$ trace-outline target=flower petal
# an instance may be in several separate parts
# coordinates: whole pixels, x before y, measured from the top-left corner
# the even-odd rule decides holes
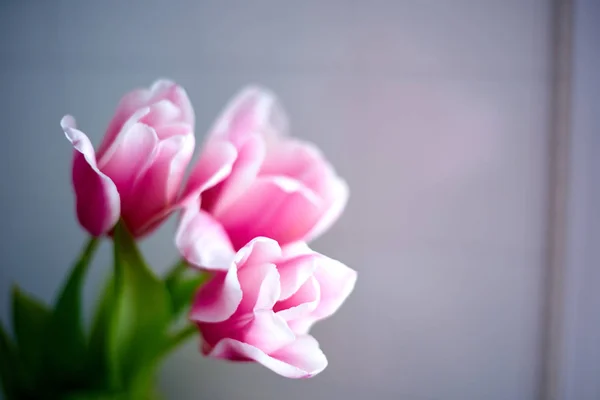
[[[189,126],[190,132],[194,129],[188,124],[181,121],[181,110],[169,100],[163,99],[152,104],[148,107],[148,111],[139,121],[156,129],[156,128],[167,125],[171,125],[179,123],[183,125]],[[166,139],[168,137],[159,136],[161,140]]]
[[[280,297],[280,287],[279,276],[275,264],[258,264],[238,270],[238,277],[244,296],[238,308],[238,314],[250,313],[261,310],[266,310],[271,311],[273,307]]]
[[[147,233],[147,227],[157,220],[165,217],[172,211],[177,199],[180,184],[184,177],[185,171],[193,153],[195,139],[193,135],[184,135],[171,137],[159,143],[156,149],[156,156],[152,163],[134,185],[131,195],[123,199],[123,217],[129,229],[137,236]]]
[[[180,118],[180,122],[184,122],[191,126],[193,131],[195,120],[194,112],[188,97],[184,89],[173,82],[165,79],[155,81],[149,89],[144,88],[136,89],[128,93],[120,100],[112,120],[110,122],[103,141],[98,149],[98,158],[101,158],[117,137],[126,122],[140,109],[147,107],[164,99],[168,100],[181,110]]]
[[[271,310],[262,310],[254,313],[253,321],[243,330],[241,337],[236,336],[234,338],[254,346],[266,353],[270,353],[290,344],[296,339],[295,335],[281,316],[277,315]]]
[[[236,147],[241,146],[249,135],[256,134],[262,134],[266,140],[272,136],[285,133],[287,130],[287,119],[283,110],[274,94],[266,89],[256,86],[248,86],[242,90],[230,100],[224,111],[215,123],[211,130],[210,137],[222,137],[234,143]]]
[[[235,252],[226,232],[224,230],[219,222],[214,219],[211,215],[201,210],[199,204],[189,204],[182,213],[176,234],[175,239],[176,246],[181,254],[187,261],[201,269],[214,270],[228,270],[232,264],[235,256]]]
[[[154,128],[159,139],[164,140],[174,136],[184,136],[189,135],[193,136],[193,131],[190,125],[183,123],[173,123],[159,126],[155,126]]]
[[[291,138],[277,142],[274,148],[268,153],[261,167],[261,175],[267,175],[271,176],[282,175],[290,177],[300,181],[315,192],[319,192],[322,188],[322,179],[327,172],[331,170],[331,166],[326,162],[320,150],[314,144]]]
[[[329,205],[317,223],[304,239],[307,241],[312,241],[331,227],[338,219],[346,207],[349,197],[349,188],[346,182],[338,178],[333,181],[325,198],[325,202]]]
[[[152,84],[150,90],[153,99],[157,99],[164,98],[169,100],[181,110],[180,121],[190,125],[194,130],[195,120],[195,114],[189,98],[185,90],[182,86],[178,85],[167,79],[159,79]]]
[[[237,268],[232,265],[227,272],[219,272],[198,290],[192,303],[189,319],[198,323],[217,323],[225,321],[234,314],[242,300],[243,294],[237,275]]]
[[[319,303],[313,312],[307,315],[296,316],[294,320],[289,320],[289,324],[293,331],[300,334],[308,332],[314,323],[330,316],[336,312],[353,290],[357,279],[357,273],[342,263],[320,254],[315,253],[315,259],[318,264],[313,276],[318,282],[320,290],[320,298]]]
[[[319,282],[314,277],[310,277],[294,294],[287,299],[279,302],[274,306],[274,311],[286,321],[291,321],[309,316],[318,306],[321,298]]]
[[[200,194],[216,185],[228,176],[231,172],[232,168],[237,156],[237,151],[233,145],[226,141],[215,140],[207,142],[198,160],[192,170],[185,188],[178,203],[183,204],[190,201],[194,201]]]
[[[281,175],[298,180],[311,190],[322,200],[324,205],[323,214],[318,223],[304,240],[312,240],[329,228],[338,218],[344,209],[348,199],[349,192],[347,184],[336,175],[334,169],[326,160],[319,149],[314,144],[294,139],[287,140],[278,142],[276,147],[267,154],[260,171],[260,176],[274,176]]]
[[[232,167],[231,172],[227,178],[213,188],[205,192],[203,199],[203,208],[218,216],[225,212],[230,205],[243,195],[245,191],[249,188],[254,180],[255,180],[265,155],[265,147],[263,139],[259,135],[254,135],[249,137],[242,146],[238,147],[238,155]]]
[[[112,180],[100,171],[97,166],[93,146],[85,134],[75,128],[75,119],[70,116],[65,116],[61,121],[61,126],[67,138],[72,144],[75,149],[73,159],[72,180],[76,196],[76,207],[78,219],[81,225],[93,236],[100,236],[108,232],[117,223],[120,213],[120,198],[116,187]]]
[[[328,365],[326,357],[320,348],[318,341],[312,336],[308,335],[298,336],[292,344],[283,348],[272,354],[273,357],[294,366],[300,370],[307,373],[300,378],[310,378],[323,371]]]
[[[281,249],[278,243],[273,239],[259,236],[250,241],[237,252],[235,262],[240,269],[247,266],[251,267],[257,265],[272,263],[281,258]]]
[[[281,286],[281,294],[279,300],[282,301],[288,299],[298,291],[313,274],[317,266],[315,259],[312,255],[304,255],[299,257],[295,257],[278,263],[278,271],[280,276]],[[283,254],[285,255],[285,249]]]
[[[134,183],[148,163],[152,158],[159,141],[157,136],[153,129],[146,125],[139,123],[135,123],[120,133],[116,140],[111,147],[111,151],[106,153],[104,157],[98,161],[99,166],[105,174],[111,178],[124,198],[130,193]]]
[[[294,258],[302,255],[306,255],[315,254],[316,252],[310,248],[306,242],[302,241],[295,242],[289,243],[282,247],[282,258],[286,260]]]
[[[278,176],[279,177],[259,177],[241,198],[230,207],[219,218],[231,238],[233,245],[237,248],[257,236],[271,237],[282,245],[302,239],[315,225],[322,215],[322,203],[313,193],[296,180]]]
[[[328,317],[336,312],[353,290],[357,279],[357,272],[340,262],[325,256],[321,255],[317,257],[318,266],[313,276],[318,280],[321,290],[321,299],[318,307],[312,315],[319,320]]]
[[[280,375],[290,378],[309,378],[319,373],[325,369],[327,365],[327,359],[320,349],[317,341],[311,336],[306,335],[298,338],[291,344],[270,355],[268,355],[256,347],[233,339],[223,339],[207,354],[209,357],[233,360],[238,359],[252,360],[259,363]]]

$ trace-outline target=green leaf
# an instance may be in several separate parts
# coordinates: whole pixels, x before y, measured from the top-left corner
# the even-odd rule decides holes
[[[3,325],[0,323],[0,380],[6,400],[9,400],[18,398],[19,389],[20,385],[18,373],[20,364],[14,344],[5,330]]]
[[[188,340],[195,336],[199,334],[198,327],[191,323],[188,323],[182,328],[174,334],[170,335],[167,343],[163,350],[164,354],[168,353],[184,343]]]
[[[92,325],[88,347],[87,363],[89,373],[95,377],[95,384],[100,387],[104,387],[108,386],[109,367],[108,358],[108,344],[110,329],[111,318],[114,305],[115,293],[114,278],[111,276],[106,283],[104,289],[101,293],[99,300],[97,304],[94,319]]]
[[[47,347],[48,370],[54,383],[70,386],[75,385],[82,385],[86,375],[85,367],[86,347],[86,341],[82,323],[82,312],[81,308],[82,298],[82,287],[93,255],[100,241],[96,238],[91,238],[84,249],[66,281],[58,297],[49,325],[47,334],[52,338],[52,345]]]
[[[201,285],[211,277],[209,273],[196,271],[189,267],[184,261],[180,261],[166,278],[165,283],[170,295],[172,306],[172,310],[175,317],[177,317],[190,306],[194,295]]]
[[[17,344],[19,358],[23,364],[25,377],[30,387],[35,388],[39,386],[43,369],[43,355],[44,349],[47,344],[47,338],[51,340],[55,338],[49,338],[47,330],[48,324],[51,317],[51,311],[43,304],[39,301],[23,293],[15,286],[13,289],[13,325]]]
[[[130,386],[139,381],[138,374],[143,373],[147,366],[153,363],[160,354],[166,338],[167,329],[171,320],[171,307],[169,295],[163,282],[148,268],[139,251],[133,238],[121,222],[115,227],[114,236],[115,279],[115,301],[111,316],[109,338],[109,362],[112,379],[112,384]]]

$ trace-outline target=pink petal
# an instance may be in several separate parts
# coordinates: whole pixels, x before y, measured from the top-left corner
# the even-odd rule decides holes
[[[167,125],[171,125],[180,123],[189,127],[191,134],[193,129],[189,124],[182,122],[180,118],[182,113],[178,107],[170,101],[166,99],[162,99],[148,107],[148,112],[138,121],[155,128]],[[160,136],[161,140],[167,138]]]
[[[314,275],[318,281],[321,289],[321,300],[318,308],[313,315],[319,319],[325,318],[336,312],[353,290],[357,279],[357,272],[340,262],[331,258],[321,255],[318,259],[318,266]]]
[[[349,188],[345,181],[340,179],[336,179],[331,182],[330,191],[326,196],[325,200],[328,204],[328,207],[317,223],[310,232],[306,235],[305,240],[312,241],[331,227],[338,219],[344,210],[347,204],[349,196]]]
[[[287,321],[289,326],[292,330],[294,332],[299,335],[304,335],[308,333],[316,321],[317,320],[309,315],[302,315],[301,317],[290,320]]]
[[[321,181],[323,177],[331,168],[325,160],[321,152],[314,144],[295,139],[287,138],[289,139],[279,141],[268,153],[261,168],[261,175],[271,175],[269,176],[283,175],[300,181],[315,192],[319,192],[322,186]]]
[[[111,151],[107,153],[99,162],[99,168],[108,176],[112,179],[122,196],[126,197],[130,192],[135,181],[146,166],[148,162],[153,156],[154,151],[158,144],[158,138],[153,129],[143,124],[137,123],[132,125],[126,130],[121,133],[111,147]]]
[[[304,240],[312,240],[324,232],[338,219],[345,207],[348,199],[349,192],[347,184],[336,176],[332,166],[327,162],[318,148],[312,144],[293,139],[279,142],[273,150],[269,152],[261,168],[260,176],[272,176],[283,175],[298,180],[315,193],[324,203],[323,216]]]
[[[283,316],[287,320],[291,329],[298,334],[304,334],[308,332],[314,323],[330,316],[336,312],[347,298],[354,288],[357,277],[357,273],[340,262],[315,252],[306,246],[303,242],[299,242],[285,248],[284,251],[295,252],[301,254],[306,254],[303,252],[309,251],[314,255],[317,266],[314,272],[313,276],[319,284],[320,294],[320,298],[317,307],[311,312],[307,314],[303,313],[294,314],[293,318],[289,316]],[[278,303],[274,309],[280,310],[282,306]]]
[[[313,274],[317,266],[314,256],[309,255],[303,255],[305,256],[295,257],[282,262],[278,263],[278,271],[280,276],[281,286],[281,290],[280,301],[285,300],[289,298],[298,291]],[[283,255],[285,256],[285,249]]]
[[[318,282],[314,277],[310,277],[294,294],[287,299],[279,302],[274,306],[274,311],[285,320],[289,321],[310,316],[318,306],[321,299],[320,286]]]
[[[164,99],[168,100],[181,110],[179,121],[186,123],[191,126],[193,131],[195,119],[193,109],[185,90],[171,81],[162,79],[157,81],[148,89],[136,89],[126,94],[120,101],[113,117],[108,127],[103,141],[98,150],[99,158],[104,154],[114,141],[126,122],[136,111],[149,106]]]
[[[280,360],[296,367],[302,371],[307,371],[306,375],[298,376],[302,378],[310,378],[323,371],[327,366],[327,360],[323,352],[322,352],[316,339],[309,335],[298,336],[292,344],[272,354],[272,357]]]
[[[285,177],[259,177],[247,191],[244,196],[227,209],[227,213],[218,216],[227,232],[228,231],[233,244],[237,248],[257,236],[271,237],[282,245],[301,239],[313,228],[322,215],[322,203],[314,194],[299,182]]]
[[[193,135],[185,135],[183,136],[174,136],[160,142],[156,150],[156,157],[143,175],[137,181],[130,196],[123,200],[123,217],[127,225],[134,235],[138,236],[150,224],[157,218],[164,218],[166,213],[170,212],[174,206],[178,195],[178,191],[186,169],[193,152],[195,139]]]
[[[237,275],[237,270],[235,266],[231,266],[227,272],[219,272],[199,289],[193,301],[189,316],[190,320],[201,323],[217,323],[225,321],[233,315],[241,302],[243,295]]]
[[[176,246],[181,254],[187,261],[201,269],[214,270],[228,270],[232,264],[235,256],[235,252],[226,232],[224,230],[219,222],[214,219],[211,215],[201,210],[199,204],[191,204],[183,210],[175,238]]]
[[[230,175],[221,183],[205,193],[203,197],[203,208],[211,212],[218,217],[234,202],[239,199],[255,180],[265,155],[265,144],[260,136],[255,135],[248,137],[244,144],[238,148],[238,155],[232,168]]]
[[[241,270],[242,268],[271,263],[281,258],[281,249],[279,245],[275,240],[265,237],[258,236],[250,241],[237,252],[235,262]]]
[[[276,352],[271,355],[268,355],[256,347],[233,339],[223,339],[213,348],[208,355],[209,357],[225,359],[247,359],[255,361],[272,370],[278,374],[290,378],[309,378],[319,373],[325,369],[327,365],[327,359],[320,349],[317,341],[312,337],[307,335],[296,339],[293,343]]]
[[[181,204],[192,201],[196,198],[203,192],[215,186],[229,175],[231,171],[237,155],[237,151],[231,143],[224,141],[214,140],[206,143],[198,161],[193,168],[179,202]]]
[[[93,236],[100,236],[108,232],[117,223],[120,213],[120,198],[116,187],[112,180],[100,171],[97,166],[93,146],[85,134],[75,128],[75,120],[70,116],[65,116],[61,121],[62,128],[67,138],[72,144],[74,148],[72,180],[76,196],[76,207],[78,219],[81,225]]]
[[[296,338],[295,334],[288,326],[284,319],[277,315],[272,310],[263,310],[255,313],[252,322],[247,325],[243,331],[241,336],[235,335],[233,338],[252,345],[267,353],[275,351],[292,343]]]
[[[174,136],[186,136],[188,135],[193,136],[193,131],[190,125],[183,123],[173,123],[171,124],[163,125],[154,127],[157,135],[161,140],[165,140]]]
[[[99,158],[101,159],[112,145],[120,133],[123,129],[125,124],[140,107],[141,109],[148,100],[147,95],[145,90],[137,90],[125,95],[117,107],[115,114],[110,122],[103,139],[98,149]]]
[[[292,343],[296,337],[294,333],[289,327],[284,319],[277,315],[271,310],[258,310],[260,311],[239,314],[238,311],[231,317],[225,321],[217,323],[198,323],[198,328],[200,329],[205,349],[205,354],[210,352],[211,348],[224,338],[229,338],[253,345],[267,353],[277,350]]]
[[[302,241],[295,242],[289,243],[282,247],[282,259],[286,260],[290,260],[296,257],[303,255],[307,255],[316,254],[316,252],[310,248],[306,242]]]
[[[119,146],[119,144],[122,140],[122,138],[134,125],[139,124],[141,119],[150,112],[150,107],[144,107],[134,112],[121,126],[119,131],[112,137],[110,143],[104,145],[107,140],[106,134],[100,148],[103,151],[98,151],[96,154],[99,165],[104,165],[112,156]],[[156,134],[152,135],[156,137]]]
[[[151,93],[153,93],[153,99],[157,99],[164,98],[169,100],[181,110],[180,121],[185,123],[191,126],[193,131],[195,123],[195,114],[189,98],[185,90],[180,86],[169,80],[161,79],[154,82],[150,89]]]
[[[349,268],[340,262],[319,254],[317,257],[318,266],[314,274],[315,279],[318,281],[320,289],[320,300],[318,305],[315,310],[308,315],[303,315],[299,318],[289,322],[291,328],[298,333],[306,333],[312,326],[316,322],[330,316],[336,312],[350,294],[354,288],[357,276],[356,271]]]
[[[280,288],[279,275],[274,264],[257,264],[238,270],[238,277],[243,293],[243,298],[238,308],[238,314],[250,313],[260,310],[271,310],[280,297]]]
[[[211,131],[211,137],[222,137],[234,143],[238,148],[246,139],[248,135],[257,134],[264,135],[266,139],[269,135],[284,133],[287,128],[287,120],[284,112],[273,93],[265,89],[254,86],[250,86],[241,91],[229,102],[221,116],[217,120]]]

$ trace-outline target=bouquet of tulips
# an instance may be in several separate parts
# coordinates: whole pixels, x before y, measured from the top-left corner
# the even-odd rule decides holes
[[[71,116],[64,116],[60,125],[73,147],[72,179],[78,221],[90,237],[50,306],[15,287],[12,294],[12,333],[0,328],[0,376],[6,399],[108,400],[160,398],[154,379],[163,359],[185,341],[199,335],[199,353],[212,358],[241,362],[256,362],[287,378],[309,378],[324,370],[328,361],[310,332],[311,325],[335,313],[353,289],[357,273],[340,262],[312,250],[307,243],[325,231],[341,215],[348,198],[348,187],[314,145],[289,137],[287,120],[273,93],[258,87],[249,87],[236,95],[210,130],[193,167],[187,171],[195,151],[195,113],[184,89],[171,81],[159,80],[148,89],[137,89],[123,96],[97,150]],[[138,249],[138,241],[152,232],[175,212],[179,220],[173,242],[181,257],[165,276],[157,276]],[[82,326],[82,286],[100,239],[112,241],[115,264],[99,296],[91,326]]]

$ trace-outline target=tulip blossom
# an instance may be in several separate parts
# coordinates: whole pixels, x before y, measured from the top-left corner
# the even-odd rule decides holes
[[[213,186],[206,185],[199,198],[187,197],[186,209],[178,229],[176,243],[182,255],[193,264],[209,269],[223,267],[235,252],[255,237],[263,236],[275,239],[281,246],[298,241],[308,241],[316,237],[332,225],[344,209],[348,198],[348,188],[319,150],[313,145],[288,136],[286,118],[274,96],[269,91],[251,86],[238,94],[217,121],[210,133],[200,160],[205,165],[209,165],[208,159],[222,159],[223,165],[211,164],[211,170],[231,171],[225,179]],[[236,153],[232,166],[229,158],[219,157],[212,153],[224,152],[227,146]]]
[[[120,102],[97,151],[93,147],[88,137],[76,126],[74,118],[68,115],[62,118],[61,126],[74,148],[72,179],[76,197],[76,209],[79,222],[91,235],[98,236],[109,233],[120,217],[134,236],[139,237],[148,233],[167,217],[176,206],[181,194],[180,189],[185,170],[192,156],[195,144],[194,129],[194,112],[184,89],[172,82],[160,79],[148,89],[139,89],[126,94]],[[211,154],[198,164],[203,169],[195,172],[193,181],[211,185],[219,172],[210,169],[215,157],[234,157],[233,151],[213,149]],[[225,159],[218,159],[218,168],[223,168],[222,175],[229,165]],[[186,196],[202,190],[201,186],[187,188]]]
[[[238,251],[233,261],[226,271],[217,271],[211,280],[199,289],[193,301],[189,317],[191,321],[196,323],[202,336],[202,352],[209,357],[238,361],[253,361],[261,364],[279,374],[291,378],[308,378],[320,372],[327,366],[327,360],[318,343],[308,332],[314,323],[330,316],[339,308],[353,289],[356,281],[356,272],[343,264],[311,250],[306,244],[299,242],[281,248],[276,241],[261,236],[252,240]]]

